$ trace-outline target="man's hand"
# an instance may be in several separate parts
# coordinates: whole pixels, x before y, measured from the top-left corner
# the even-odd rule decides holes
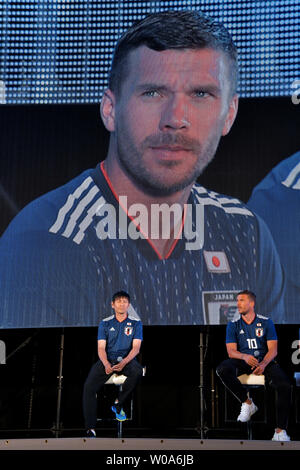
[[[258,375],[262,375],[264,372],[266,365],[262,362],[260,363],[259,363],[257,367],[254,369],[253,374]]]
[[[251,366],[252,369],[256,368],[259,364],[258,360],[254,356],[246,354],[244,354],[243,357],[244,361],[250,366]]]
[[[112,368],[110,363],[107,363],[105,366],[105,371],[108,376],[110,374],[114,372],[113,368]]]
[[[121,361],[112,367],[112,371],[115,372],[121,372],[123,368],[124,368],[126,364],[124,360]]]

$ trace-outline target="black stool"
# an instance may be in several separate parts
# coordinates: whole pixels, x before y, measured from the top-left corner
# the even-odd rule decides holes
[[[110,378],[106,381],[105,385],[109,385],[111,384],[115,385],[119,387],[119,392],[123,391],[122,390],[122,387],[124,383],[127,378],[128,377],[122,374],[117,374],[115,373],[110,376]],[[117,419],[117,436],[118,438],[122,438],[123,426],[123,421],[118,421]],[[133,400],[131,397],[130,404],[130,414],[128,418],[127,416],[127,420],[132,420],[133,410]]]
[[[124,383],[127,378],[128,377],[122,374],[113,373],[105,383],[105,385],[115,385],[119,387],[119,394],[122,390],[122,387]],[[117,419],[117,436],[118,438],[122,438],[123,428],[123,421],[118,421]],[[131,396],[130,405],[130,413],[127,417],[126,421],[131,421],[133,418],[133,399]],[[145,376],[146,372],[146,367],[143,367],[143,376]],[[97,421],[102,421],[102,419],[98,417]]]

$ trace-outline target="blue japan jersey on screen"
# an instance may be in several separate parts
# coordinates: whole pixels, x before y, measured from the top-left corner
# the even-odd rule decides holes
[[[266,225],[239,200],[210,191],[195,183],[186,206],[191,209],[185,221],[181,235],[174,243],[167,256],[162,258],[149,241],[141,236],[127,236],[121,231],[125,228],[132,230],[133,222],[126,212],[125,202],[121,205],[102,166],[86,171],[65,185],[35,200],[19,213],[9,226],[0,241],[0,328],[10,328],[76,326],[95,326],[99,324],[99,311],[110,311],[110,300],[116,291],[125,290],[131,294],[131,313],[139,316],[144,325],[211,324],[226,323],[236,315],[236,294],[245,287],[257,293],[257,305],[261,313],[272,317],[275,322],[283,322],[282,296],[283,292],[283,277],[278,256]]]
[[[250,325],[245,322],[242,317],[228,323],[226,329],[226,343],[236,343],[238,351],[244,354],[248,354],[256,357],[260,361],[262,360],[268,351],[267,341],[272,340],[277,340],[277,336],[274,324],[271,319],[265,317],[260,315],[256,315],[253,321]]]
[[[120,322],[113,315],[101,321],[98,328],[98,340],[106,340],[106,352],[109,361],[117,361],[121,357],[123,358],[127,356],[132,347],[133,338],[143,340],[142,327],[142,323],[135,317],[129,315],[124,321]]]
[[[286,322],[291,323],[299,323],[300,301],[300,151],[284,160],[275,167],[254,189],[248,204],[250,208],[263,218],[271,232],[285,272],[286,282],[285,305],[285,310]]]

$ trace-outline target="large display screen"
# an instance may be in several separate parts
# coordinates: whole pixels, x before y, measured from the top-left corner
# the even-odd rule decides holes
[[[235,298],[238,292],[248,289],[257,294],[257,313],[272,318],[275,323],[297,323],[300,304],[299,199],[300,152],[290,157],[284,152],[280,163],[265,155],[265,163],[252,155],[238,160],[238,168],[231,165],[219,172],[223,179],[231,178],[236,184],[223,194],[217,187],[205,188],[202,175],[194,185],[199,163],[203,172],[218,148],[219,139],[232,134],[239,111],[237,97],[222,94],[222,61],[214,52],[198,51],[143,51],[131,56],[132,69],[122,84],[122,94],[107,92],[102,102],[99,132],[104,138],[90,160],[89,121],[82,121],[82,130],[70,132],[72,126],[62,122],[63,106],[99,105],[105,88],[113,50],[118,37],[133,22],[146,14],[171,9],[200,9],[226,25],[237,45],[240,65],[239,95],[241,99],[288,99],[290,106],[296,108],[298,99],[297,82],[299,48],[299,3],[290,1],[262,2],[233,1],[197,2],[130,2],[54,1],[1,2],[3,17],[1,67],[4,140],[10,143],[1,161],[0,198],[13,214],[0,239],[0,328],[22,328],[96,326],[100,320],[111,315],[111,298],[116,291],[124,290],[131,295],[130,312],[147,325],[208,325],[223,324],[238,317]],[[250,199],[241,197],[252,161],[263,169]],[[230,142],[228,152],[247,154],[247,144],[234,149],[241,129],[251,135],[257,117],[242,124]],[[78,160],[56,152],[64,133],[71,139],[74,147],[81,147]],[[60,134],[48,132],[50,121],[42,121],[44,105],[50,105]],[[16,117],[24,104],[29,104],[30,119],[23,124],[23,134],[19,135]],[[273,139],[271,122],[264,122],[264,147],[269,153]],[[130,90],[140,90],[147,77],[147,88],[138,95]],[[216,160],[221,168],[223,147]],[[31,119],[37,112],[39,117],[33,125]],[[293,139],[296,134],[291,126],[289,133]],[[162,85],[152,87],[155,80]],[[31,191],[35,196],[26,200]]]
[[[0,79],[2,83],[2,102],[12,103],[98,103],[107,84],[107,73],[110,66],[112,53],[117,39],[132,22],[142,18],[148,13],[169,9],[189,8],[205,12],[228,27],[239,50],[240,66],[240,96],[248,97],[290,96],[291,86],[299,69],[299,4],[298,0],[246,1],[223,0],[209,1],[133,1],[53,0],[49,1],[37,0],[20,1],[2,0],[0,4],[1,26],[0,40],[1,46]]]

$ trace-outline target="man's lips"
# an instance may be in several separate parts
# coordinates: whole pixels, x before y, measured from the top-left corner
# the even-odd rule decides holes
[[[156,152],[159,152],[167,154],[169,153],[173,154],[181,152],[190,152],[191,150],[190,148],[182,147],[180,147],[177,145],[172,146],[168,145],[161,145],[163,146],[155,147],[149,147]]]
[[[150,147],[154,150],[167,151],[189,151],[192,149],[179,146],[166,146],[162,145],[164,146],[154,146]]]

